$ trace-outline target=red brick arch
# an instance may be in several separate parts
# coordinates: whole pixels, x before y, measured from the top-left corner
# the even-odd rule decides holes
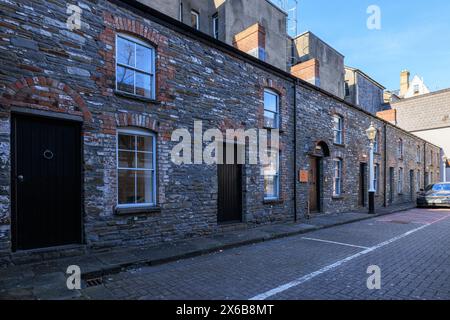
[[[146,129],[150,130],[154,132],[158,132],[158,122],[154,119],[147,115],[140,114],[134,113],[120,113],[115,115],[115,121],[117,127],[137,127]]]
[[[138,21],[122,17],[114,16],[114,28],[116,32],[123,32],[138,36],[148,41],[155,46],[161,45],[166,43],[167,39],[162,35],[157,32],[157,31],[146,26],[142,23]]]
[[[82,116],[86,122],[92,122],[92,114],[88,109],[82,97],[74,90],[66,84],[57,80],[40,76],[38,77],[26,77],[8,85],[1,98],[3,104],[8,107],[12,105],[17,106],[30,107],[34,109],[67,113]]]

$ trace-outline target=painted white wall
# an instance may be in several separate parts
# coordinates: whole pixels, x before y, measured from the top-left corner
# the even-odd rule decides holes
[[[412,132],[416,135],[436,145],[441,147],[443,150],[445,155],[450,159],[450,127],[447,128],[427,130],[426,131]],[[447,181],[450,181],[450,167],[447,170]],[[443,174],[442,174],[440,179],[443,179]],[[441,174],[443,171],[441,169]]]
[[[423,80],[423,79],[416,75],[410,83],[409,86],[409,88],[404,97],[404,98],[408,98],[416,96],[430,93],[430,91],[425,84]],[[418,86],[419,90],[419,92],[417,93],[415,93],[415,87]]]

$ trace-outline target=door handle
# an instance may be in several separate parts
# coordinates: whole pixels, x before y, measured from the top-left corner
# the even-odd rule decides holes
[[[17,178],[18,182],[23,182],[24,180],[24,176],[22,175],[18,175]]]

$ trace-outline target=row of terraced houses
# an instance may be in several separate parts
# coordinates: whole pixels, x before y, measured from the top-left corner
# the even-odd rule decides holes
[[[376,208],[415,203],[416,193],[430,182],[439,180],[441,148],[424,140],[375,115],[382,87],[356,68],[338,67],[344,57],[310,32],[291,39],[276,28],[285,29],[286,14],[268,1],[212,1],[208,10],[203,6],[195,7],[195,1],[174,1],[173,14],[149,6],[149,2],[108,0],[50,1],[8,0],[0,3],[0,264],[101,250],[121,246],[154,245],[213,234],[236,227],[303,221],[310,215],[367,210],[369,142],[365,130],[373,123],[378,132],[375,149]],[[269,165],[241,164],[177,164],[172,161],[171,152],[179,142],[172,133],[179,128],[194,132],[194,124],[200,120],[204,129],[255,129],[279,130],[279,150]],[[260,10],[262,16],[253,20],[253,8],[241,8],[248,2]],[[364,93],[351,98],[357,83],[364,84]],[[329,52],[327,60],[313,52]],[[342,75],[342,80],[332,81],[334,73]],[[296,48],[290,57],[288,47]]]

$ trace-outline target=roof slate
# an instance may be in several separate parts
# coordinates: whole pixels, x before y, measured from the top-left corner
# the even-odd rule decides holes
[[[438,91],[423,95],[407,99],[404,99],[397,102],[391,103],[391,107],[397,110],[397,125],[402,128],[408,131],[419,131],[446,127],[450,127],[450,88],[444,90]]]

